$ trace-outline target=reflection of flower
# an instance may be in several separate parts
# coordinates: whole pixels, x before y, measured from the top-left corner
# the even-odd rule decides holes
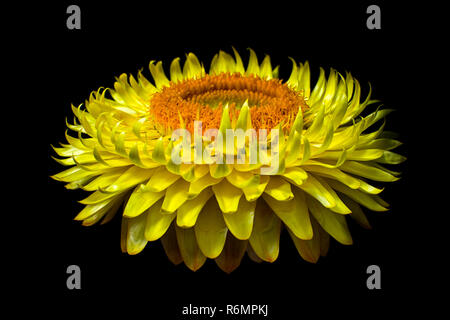
[[[342,244],[353,243],[345,220],[347,214],[365,227],[370,226],[359,205],[375,211],[385,211],[387,205],[378,195],[382,190],[370,185],[368,180],[388,182],[397,180],[396,174],[381,165],[400,163],[405,158],[389,150],[399,146],[399,142],[383,134],[383,125],[370,133],[369,128],[388,114],[390,110],[378,110],[364,117],[359,115],[367,106],[376,102],[368,97],[361,103],[361,86],[348,72],[345,78],[332,69],[327,79],[322,68],[317,83],[311,91],[309,64],[294,63],[290,78],[284,83],[278,80],[278,67],[273,69],[267,55],[260,65],[253,50],[246,70],[236,50],[234,57],[222,51],[213,58],[208,75],[194,54],[188,54],[182,69],[177,58],[170,64],[170,81],[165,75],[161,63],[149,63],[154,85],[139,72],[137,78],[123,74],[116,81],[113,89],[99,90],[92,93],[84,108],[71,107],[77,119],[68,126],[77,136],[66,135],[68,143],[54,149],[61,158],[56,160],[70,168],[52,177],[65,182],[68,189],[80,188],[94,192],[80,202],[86,206],[75,218],[86,225],[110,221],[123,203],[122,234],[122,250],[131,254],[138,254],[149,241],[160,239],[170,260],[175,263],[183,261],[192,271],[200,268],[208,257],[215,260],[220,268],[229,273],[237,267],[246,251],[254,261],[271,261],[277,260],[281,228],[285,225],[301,256],[307,261],[314,262],[328,251],[329,235]],[[267,159],[259,155],[257,163],[206,163],[193,152],[192,163],[175,163],[170,156],[179,142],[170,138],[173,131],[180,128],[193,132],[195,120],[203,123],[199,143],[206,147],[211,141],[204,136],[205,130],[217,128],[219,133],[229,129],[268,129]],[[271,169],[271,129],[279,129],[279,165]],[[231,157],[236,158],[237,148]]]

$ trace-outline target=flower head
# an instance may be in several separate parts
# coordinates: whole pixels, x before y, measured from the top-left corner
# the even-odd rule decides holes
[[[294,62],[290,78],[284,82],[278,78],[278,67],[272,68],[269,55],[260,64],[252,49],[246,69],[237,51],[233,56],[221,51],[213,59],[208,73],[193,53],[188,54],[182,69],[179,57],[170,64],[170,78],[166,76],[161,62],[150,62],[149,68],[153,79],[153,84],[139,72],[136,78],[122,74],[111,89],[100,89],[92,93],[83,107],[72,107],[76,123],[67,125],[74,135],[66,134],[67,143],[53,149],[61,157],[55,160],[70,168],[53,176],[57,180],[65,182],[68,189],[82,189],[92,193],[80,202],[86,206],[75,218],[87,226],[110,221],[118,211],[122,217],[121,251],[136,255],[149,243],[160,239],[169,259],[176,264],[183,262],[192,270],[200,268],[208,258],[214,259],[221,269],[229,273],[238,266],[245,252],[255,261],[274,261],[278,258],[280,233],[284,227],[290,235],[301,257],[312,263],[327,253],[330,237],[347,246],[353,242],[346,220],[349,216],[365,227],[371,227],[360,206],[373,211],[386,211],[388,204],[377,195],[383,190],[372,185],[370,181],[390,182],[398,179],[397,174],[382,165],[401,163],[405,158],[391,151],[401,143],[383,135],[384,124],[372,131],[373,126],[391,111],[378,109],[365,116],[360,116],[366,107],[376,102],[368,96],[362,101],[360,83],[347,72],[345,77],[332,69],[327,78],[322,68],[315,86],[311,88],[309,63]]]

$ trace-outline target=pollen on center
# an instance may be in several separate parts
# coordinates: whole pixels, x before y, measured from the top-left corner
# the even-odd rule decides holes
[[[270,130],[282,122],[284,130],[289,130],[295,119],[300,106],[303,112],[308,108],[301,91],[292,90],[278,79],[264,79],[255,75],[246,76],[239,73],[223,73],[216,75],[208,75],[195,79],[188,79],[177,82],[172,82],[151,97],[149,111],[155,123],[167,133],[182,126],[193,134],[194,121],[202,121],[202,131],[212,128],[219,128],[224,106],[228,104],[232,122],[238,118],[240,109],[246,100],[250,108],[252,127],[256,129],[265,129]]]

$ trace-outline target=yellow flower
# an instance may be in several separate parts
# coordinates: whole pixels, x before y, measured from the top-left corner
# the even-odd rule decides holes
[[[168,257],[175,265],[183,262],[192,270],[198,270],[209,257],[223,270],[229,273],[237,267],[246,251],[252,260],[273,262],[278,258],[280,233],[285,226],[301,256],[305,261],[314,262],[327,253],[330,237],[345,245],[353,244],[345,219],[348,215],[364,227],[371,227],[360,206],[375,211],[385,211],[388,205],[378,195],[382,190],[370,184],[369,180],[385,182],[396,181],[398,173],[387,169],[382,164],[399,164],[405,158],[391,151],[401,143],[383,135],[384,123],[376,130],[368,130],[391,111],[379,109],[363,117],[361,112],[376,101],[367,96],[362,102],[360,83],[347,72],[345,77],[332,69],[327,78],[322,68],[315,86],[311,88],[309,64],[293,62],[292,73],[287,81],[278,80],[278,67],[272,68],[269,55],[259,64],[255,53],[251,49],[247,69],[235,49],[233,56],[221,51],[214,56],[208,73],[193,53],[188,54],[182,68],[178,57],[170,64],[170,79],[166,76],[161,62],[150,62],[149,68],[154,84],[138,72],[137,79],[122,73],[112,88],[95,90],[86,102],[84,109],[72,106],[76,123],[66,125],[76,134],[72,136],[66,133],[67,143],[53,149],[61,157],[55,160],[70,168],[53,176],[57,180],[65,182],[68,189],[82,189],[93,193],[79,202],[86,206],[75,218],[87,226],[108,222],[118,211],[122,216],[121,248],[124,253],[137,254],[149,243],[160,239]],[[239,137],[226,135],[230,132],[246,132],[238,145]],[[221,147],[219,137],[226,138]],[[253,149],[253,142],[258,142],[258,148]],[[231,141],[231,150],[225,147]]]

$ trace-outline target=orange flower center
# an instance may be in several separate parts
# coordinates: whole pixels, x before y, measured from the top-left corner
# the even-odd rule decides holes
[[[265,80],[255,75],[247,76],[237,73],[223,73],[216,75],[209,75],[196,79],[189,79],[178,82],[171,82],[159,92],[152,95],[150,102],[150,113],[153,117],[156,124],[166,131],[170,131],[181,127],[181,118],[186,129],[193,133],[194,121],[202,121],[202,131],[212,128],[219,128],[224,105],[228,104],[232,123],[236,121],[243,103],[247,100],[250,108],[252,125],[254,129],[265,129],[270,130],[282,122],[284,130],[289,130],[293,123],[300,107],[305,111],[308,107],[303,97],[303,93],[292,89],[278,79]]]

